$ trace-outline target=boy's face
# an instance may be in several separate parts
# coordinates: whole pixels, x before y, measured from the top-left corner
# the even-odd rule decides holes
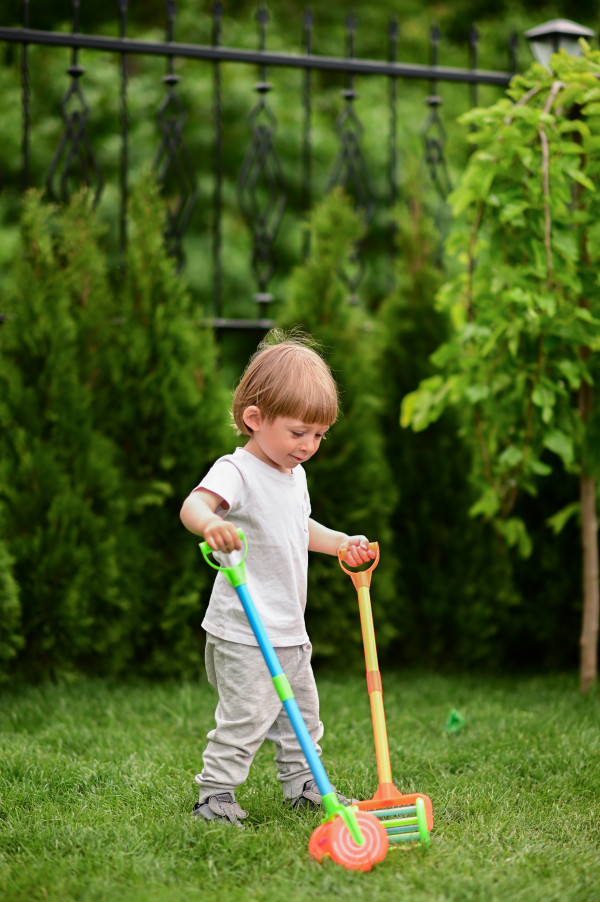
[[[283,472],[288,472],[311,458],[319,448],[322,439],[329,427],[327,424],[307,424],[298,419],[280,416],[271,421],[264,418],[258,407],[251,407],[244,412],[244,420],[253,431],[253,435],[244,448],[264,462]]]

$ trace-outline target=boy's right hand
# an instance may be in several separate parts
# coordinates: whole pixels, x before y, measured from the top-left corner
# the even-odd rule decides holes
[[[218,551],[229,553],[241,549],[242,545],[237,527],[231,522],[223,520],[219,517],[215,516],[204,528],[204,538],[213,551]]]
[[[223,519],[215,513],[217,507],[224,505],[224,500],[216,494],[198,487],[184,501],[180,515],[183,524],[196,535],[202,536],[212,550],[230,553],[235,550],[240,550],[242,545],[237,528],[232,522]]]

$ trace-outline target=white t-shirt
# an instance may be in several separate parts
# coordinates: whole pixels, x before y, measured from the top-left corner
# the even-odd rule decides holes
[[[198,486],[219,495],[230,507],[226,510],[220,505],[215,512],[243,529],[249,547],[245,563],[248,589],[267,633],[274,646],[284,647],[303,644],[308,641],[304,620],[306,606],[310,503],[304,469],[299,465],[289,472],[282,472],[262,461],[240,446],[234,453],[218,459]],[[222,639],[249,645],[258,645],[236,591],[222,573],[217,573],[209,604],[202,626],[208,632]]]

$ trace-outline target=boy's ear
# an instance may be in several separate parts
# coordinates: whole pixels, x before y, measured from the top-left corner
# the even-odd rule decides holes
[[[243,420],[248,429],[254,432],[259,431],[263,420],[263,416],[259,407],[255,405],[251,405],[244,410],[243,415]]]

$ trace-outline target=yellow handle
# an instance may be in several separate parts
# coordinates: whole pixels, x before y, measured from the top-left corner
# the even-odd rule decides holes
[[[371,576],[380,559],[379,544],[375,542],[368,545],[377,554],[369,566],[361,570],[350,569],[345,563],[348,550],[342,549],[338,554],[340,566],[351,578],[357,591],[360,618],[367,675],[367,684],[371,709],[379,785],[392,784],[391,765],[383,699],[381,677],[379,669],[370,596]]]
[[[348,552],[348,548],[343,548],[338,551],[338,560],[343,571],[350,576],[356,589],[362,586],[369,587],[371,583],[371,576],[372,572],[378,564],[380,559],[380,551],[378,542],[370,542],[369,549],[375,552],[376,556],[370,563],[368,567],[363,564],[357,569],[352,568],[346,563]]]

